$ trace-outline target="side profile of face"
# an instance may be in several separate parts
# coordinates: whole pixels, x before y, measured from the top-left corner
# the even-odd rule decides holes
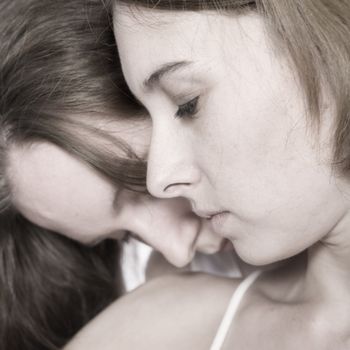
[[[135,95],[147,108],[152,118],[153,129],[148,161],[147,187],[151,194],[160,198],[186,197],[191,202],[194,212],[210,221],[217,234],[230,239],[243,260],[253,264],[271,263],[294,255],[339,229],[348,214],[348,201],[344,199],[341,180],[335,178],[330,165],[332,157],[331,126],[331,107],[324,106],[319,135],[309,124],[303,96],[294,71],[282,53],[274,49],[267,36],[263,19],[254,13],[237,16],[220,15],[214,12],[184,12],[158,11],[141,8],[131,9],[124,5],[117,5],[114,11],[114,27],[124,74],[128,84]]]
[[[28,147],[14,147],[10,153],[10,173],[13,190],[13,199],[16,206],[25,217],[37,225],[64,235],[85,244],[92,245],[105,239],[121,239],[128,233],[150,245],[163,254],[168,261],[177,266],[183,266],[190,262],[197,250],[209,254],[218,251],[222,244],[222,239],[213,234],[209,223],[193,214],[188,202],[183,199],[157,199],[121,188],[117,189],[98,173],[56,146],[48,143],[36,143]],[[149,127],[143,125],[139,127],[119,124],[115,131],[117,136],[127,141],[140,156],[144,156],[149,141]]]

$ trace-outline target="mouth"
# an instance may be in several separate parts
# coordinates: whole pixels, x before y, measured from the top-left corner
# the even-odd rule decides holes
[[[213,222],[216,221],[220,220],[220,218],[230,213],[227,211],[223,211],[209,212],[197,210],[193,210],[194,213],[198,216],[202,218]]]
[[[205,219],[210,220],[217,215],[219,215],[224,213],[227,211],[206,211],[198,210],[194,208],[191,210],[198,216]]]
[[[225,210],[221,211],[209,211],[199,210],[195,208],[193,208],[193,212],[198,216],[210,222],[213,229],[218,235],[222,236],[224,232],[223,228],[227,225],[225,224],[227,220],[230,216],[230,212]]]

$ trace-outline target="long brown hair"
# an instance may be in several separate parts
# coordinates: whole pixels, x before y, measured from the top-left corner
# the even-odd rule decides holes
[[[113,3],[124,4],[131,8],[142,7],[155,10],[174,11],[217,11],[221,13],[255,11],[265,19],[266,27],[276,48],[284,52],[297,72],[301,86],[304,90],[307,104],[313,121],[317,124],[324,105],[323,99],[325,91],[331,95],[332,102],[334,101],[336,117],[334,144],[334,163],[340,171],[347,173],[350,169],[350,31],[350,2],[346,0],[296,0],[290,1],[270,0],[129,0],[114,0]]]
[[[121,293],[121,284],[117,285],[116,279],[119,275],[117,242],[105,242],[94,248],[85,247],[53,232],[48,231],[29,222],[14,207],[11,200],[11,181],[7,169],[7,156],[9,149],[15,145],[23,147],[37,141],[52,142],[102,174],[115,185],[128,187],[133,189],[145,184],[145,165],[126,144],[105,134],[93,126],[95,120],[114,120],[125,117],[131,120],[144,117],[143,109],[133,99],[124,82],[117,60],[117,54],[109,13],[99,0],[2,0],[0,4],[0,271],[0,348],[5,350],[60,349],[77,330]],[[119,155],[98,145],[97,138],[108,141],[120,150]]]

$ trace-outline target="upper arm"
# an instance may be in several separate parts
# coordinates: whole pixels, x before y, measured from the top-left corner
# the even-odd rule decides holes
[[[155,279],[112,304],[90,323],[66,346],[63,350],[104,350],[165,349],[169,350],[176,349],[194,349],[199,350],[208,348],[223,314],[233,289],[233,282],[226,279],[222,279],[200,274],[192,275],[172,276]]]

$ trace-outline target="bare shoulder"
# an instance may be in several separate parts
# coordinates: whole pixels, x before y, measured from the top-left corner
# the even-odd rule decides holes
[[[220,278],[204,274],[187,273],[156,278],[141,287],[118,300],[104,311],[77,335],[73,341],[64,350],[93,349],[107,350],[118,349],[169,349],[207,349],[212,341],[230,298],[239,281],[225,278]]]
[[[155,278],[128,296],[131,298],[140,294],[144,296],[151,294],[152,299],[156,296],[161,298],[166,297],[181,297],[186,299],[194,296],[198,297],[200,295],[211,295],[215,293],[218,295],[224,296],[225,294],[230,295],[241,281],[240,279],[224,278],[202,273],[185,272],[185,273],[172,274]]]

